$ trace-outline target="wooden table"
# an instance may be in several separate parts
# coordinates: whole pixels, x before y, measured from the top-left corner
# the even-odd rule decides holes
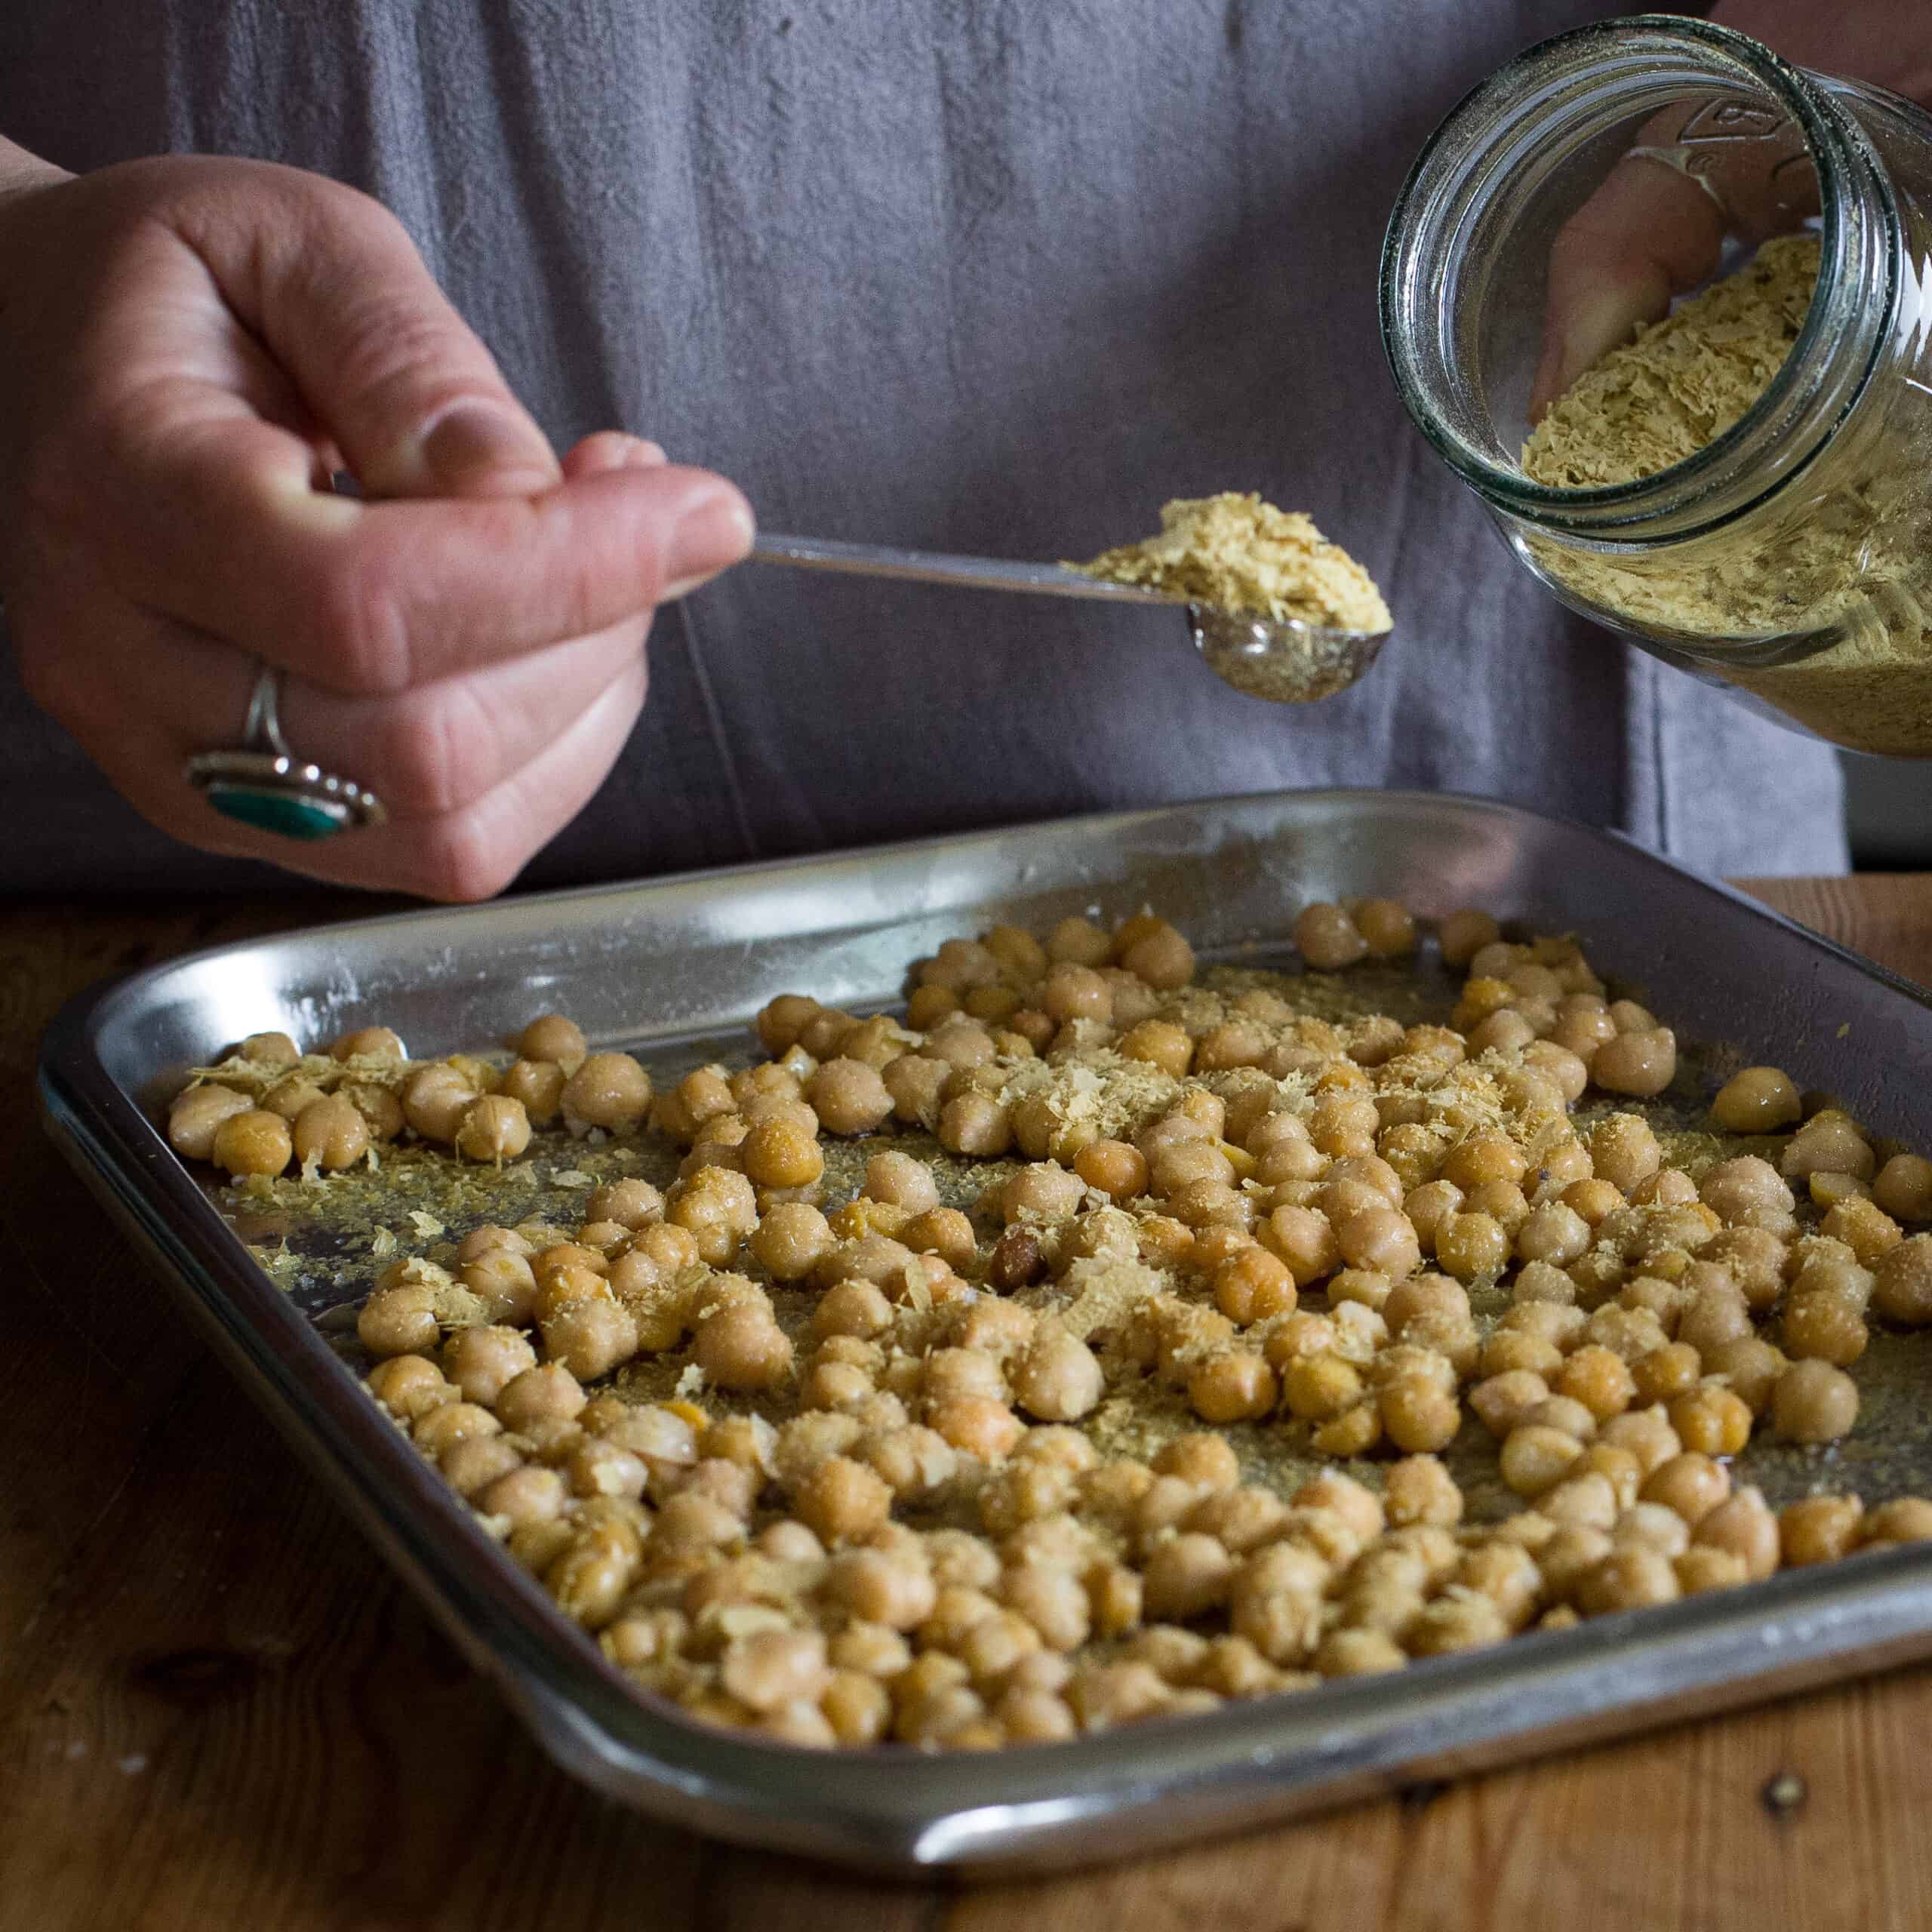
[[[345,912],[343,902],[294,899],[186,912],[49,904],[0,912],[0,1211],[9,1318],[0,1358],[0,1927],[7,1932],[185,1928],[663,1927],[982,1932],[1358,1932],[1372,1927],[1862,1932],[1931,1925],[1932,1668],[1914,1669],[1749,1712],[1099,1873],[971,1890],[882,1887],[652,1826],[585,1793],[549,1765],[211,1362],[41,1135],[29,1094],[38,1035],[59,1004],[89,982],[190,948]],[[1932,878],[1870,878],[1762,885],[1766,900],[1900,971],[1932,981]]]

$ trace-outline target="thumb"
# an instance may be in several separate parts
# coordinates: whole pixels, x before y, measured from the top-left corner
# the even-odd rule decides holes
[[[1713,200],[1697,183],[1638,155],[1620,160],[1604,183],[1557,235],[1550,251],[1543,351],[1532,389],[1529,417],[1533,423],[1604,354],[1629,339],[1638,324],[1662,317],[1674,296],[1694,288],[1716,269],[1726,226]]]
[[[1651,118],[1601,184],[1561,229],[1550,249],[1544,349],[1531,393],[1532,421],[1601,356],[1628,338],[1638,324],[1662,317],[1673,298],[1689,292],[1718,270],[1727,235],[1753,245],[1798,227],[1819,208],[1816,174],[1801,133],[1785,118],[1742,113],[1714,99],[1693,96]]]
[[[288,221],[254,226],[254,251],[238,288],[217,264],[225,294],[258,331],[369,497],[497,497],[534,494],[556,487],[563,473],[549,441],[511,392],[490,354],[437,287],[401,223],[373,199],[332,183],[290,171]],[[206,258],[219,252],[220,237],[195,238]]]

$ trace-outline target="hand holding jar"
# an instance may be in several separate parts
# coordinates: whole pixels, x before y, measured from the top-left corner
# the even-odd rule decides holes
[[[1623,631],[1667,661],[1719,678],[1821,735],[1860,749],[1932,756],[1932,383],[1920,297],[1932,251],[1932,122],[1903,98],[1792,66],[1766,47],[1719,24],[1654,17],[1590,27],[1533,49],[1468,98],[1426,149],[1398,203],[1384,260],[1383,333],[1406,404],[1440,452],[1478,492],[1521,558],[1567,602]],[[1827,57],[1807,11],[1775,0],[1719,11],[1834,66],[1860,56],[1882,78],[1932,94],[1932,35],[1913,8],[1867,4],[1835,17]],[[1671,303],[1716,274],[1717,283],[1659,321]]]

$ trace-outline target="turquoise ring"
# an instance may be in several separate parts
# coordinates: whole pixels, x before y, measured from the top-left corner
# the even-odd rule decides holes
[[[258,669],[239,748],[199,753],[186,761],[186,777],[214,809],[235,821],[281,837],[313,841],[384,822],[387,814],[377,795],[355,782],[298,758],[291,752],[280,728],[278,708],[281,672],[266,663]]]

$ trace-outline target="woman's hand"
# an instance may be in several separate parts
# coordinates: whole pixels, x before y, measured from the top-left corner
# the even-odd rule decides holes
[[[1622,161],[1560,232],[1552,248],[1543,355],[1532,389],[1533,418],[1604,353],[1715,272],[1727,232],[1740,232],[1755,241],[1795,225],[1816,209],[1815,187],[1801,162],[1774,177],[1763,152],[1743,146],[1712,151],[1711,189],[1652,158],[1635,154]],[[1919,0],[1842,0],[1827,7],[1814,0],[1728,0],[1712,9],[1711,20],[1755,37],[1796,65],[1878,85],[1923,104],[1932,104],[1932,11]],[[1645,140],[1666,145],[1675,139],[1684,111],[1675,109],[1645,131]]]
[[[624,745],[645,692],[645,638],[651,611],[744,555],[753,526],[743,496],[715,475],[668,464],[656,446],[613,432],[588,438],[560,461],[426,272],[400,225],[374,201],[320,177],[265,164],[196,158],[143,162],[69,179],[0,141],[0,587],[26,685],[147,818],[207,850],[268,859],[331,880],[459,900],[493,894],[588,801]],[[375,789],[389,810],[387,824],[300,846],[218,816],[182,777],[189,755],[237,742],[260,659],[283,669],[282,724],[296,752]],[[357,478],[362,500],[331,491],[340,469]]]

